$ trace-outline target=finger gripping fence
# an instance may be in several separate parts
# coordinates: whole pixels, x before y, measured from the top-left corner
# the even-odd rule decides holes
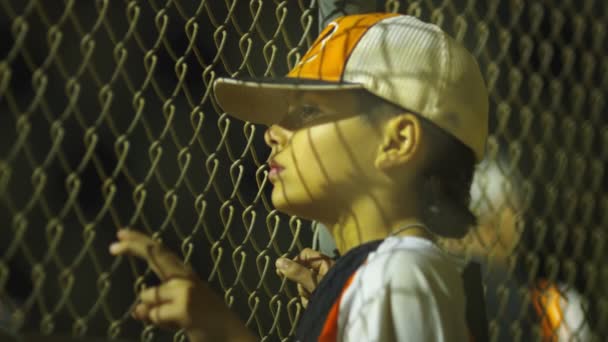
[[[297,62],[318,35],[319,5],[342,2],[321,0],[78,1],[0,0],[0,301],[0,330],[21,334],[140,339],[148,341],[185,340],[183,332],[172,333],[132,319],[130,315],[139,289],[159,282],[143,262],[127,257],[111,257],[106,250],[120,227],[132,227],[160,239],[198,272],[263,341],[291,340],[303,308],[295,285],[276,275],[274,263],[278,256],[295,256],[302,248],[316,244],[318,224],[277,212],[271,205],[263,127],[231,119],[216,104],[211,85],[217,77],[283,77]],[[473,191],[472,209],[480,216],[480,226],[461,242],[444,241],[446,248],[460,253],[481,245],[485,262],[504,254],[508,261],[499,282],[493,276],[491,265],[485,278],[491,339],[525,340],[528,335],[547,342],[564,336],[581,341],[602,340],[608,335],[607,253],[608,199],[605,193],[608,134],[605,111],[608,82],[608,6],[604,0],[499,1],[466,0],[378,1],[375,9],[354,0],[341,13],[380,10],[405,13],[439,25],[469,49],[478,60],[490,93],[491,117],[487,160],[480,168],[482,175],[499,174],[501,181],[481,179]],[[556,322],[551,313],[553,293],[561,293],[561,314],[579,317]],[[484,233],[483,226],[493,225],[491,239]]]

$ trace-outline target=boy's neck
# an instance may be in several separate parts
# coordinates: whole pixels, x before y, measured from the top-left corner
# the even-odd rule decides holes
[[[336,243],[338,251],[343,254],[352,248],[367,242],[385,238],[392,235],[399,236],[415,236],[425,238],[432,240],[432,235],[424,228],[423,221],[416,213],[416,210],[406,210],[403,206],[399,208],[389,206],[391,205],[381,207],[377,204],[382,203],[373,198],[369,197],[354,204],[348,212],[341,216],[336,222],[332,223],[323,222],[329,229]]]

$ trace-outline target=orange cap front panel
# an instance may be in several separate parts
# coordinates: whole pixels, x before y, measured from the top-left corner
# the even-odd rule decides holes
[[[308,51],[302,58],[295,68],[290,71],[287,77],[319,80],[336,82],[341,81],[346,62],[351,53],[361,38],[371,26],[384,19],[398,15],[393,13],[380,13],[376,14],[355,15],[339,18],[332,22],[324,29]]]

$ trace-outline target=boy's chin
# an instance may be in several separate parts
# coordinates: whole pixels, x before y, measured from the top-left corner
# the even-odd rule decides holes
[[[273,196],[272,203],[275,209],[282,213],[287,215],[296,216],[303,219],[310,220],[319,220],[318,210],[314,209],[310,202],[306,202],[286,201],[282,198],[276,200]]]
[[[311,220],[315,218],[310,217],[310,215],[307,210],[304,210],[304,208],[297,206],[292,206],[286,205],[283,203],[279,203],[279,205],[278,205],[273,202],[274,207],[280,212],[284,214],[292,216],[296,216],[303,219],[307,219]]]

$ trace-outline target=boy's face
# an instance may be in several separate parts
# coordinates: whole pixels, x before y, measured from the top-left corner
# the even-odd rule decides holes
[[[374,165],[382,138],[381,130],[366,122],[352,103],[357,103],[357,99],[353,97],[351,103],[335,103],[334,99],[326,95],[313,94],[303,96],[296,106],[291,107],[287,118],[266,131],[265,140],[272,149],[269,179],[273,184],[272,201],[275,207],[282,212],[307,218],[320,220],[339,211],[338,207],[366,191],[370,191],[382,181],[382,174]]]

